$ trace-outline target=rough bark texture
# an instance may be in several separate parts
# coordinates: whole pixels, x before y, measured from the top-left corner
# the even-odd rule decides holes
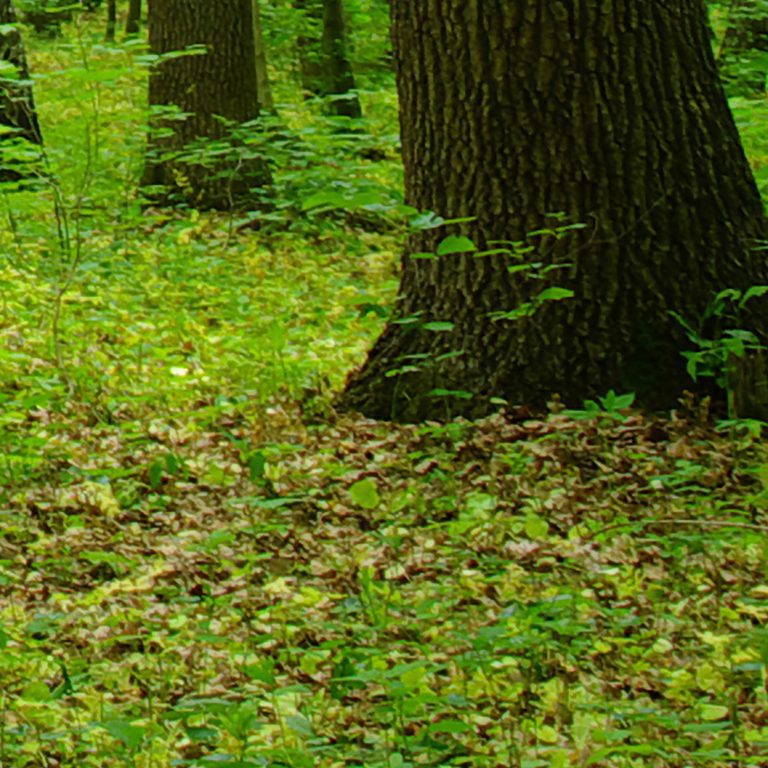
[[[253,0],[253,33],[255,48],[255,56],[257,88],[261,109],[270,113],[274,111],[274,104],[268,71],[266,46],[265,44],[261,19],[260,0]]]
[[[562,212],[587,228],[558,240],[534,236],[529,261],[569,265],[536,282],[509,271],[509,256],[456,254],[421,260],[408,254],[433,252],[450,227],[411,236],[406,248],[397,316],[376,343],[363,368],[351,376],[339,405],[379,418],[416,419],[487,413],[496,397],[514,404],[542,404],[555,392],[572,405],[611,389],[637,392],[641,403],[654,407],[672,406],[687,383],[681,352],[692,347],[669,311],[697,319],[716,290],[766,283],[765,254],[755,251],[755,241],[765,235],[764,211],[717,73],[702,0],[611,0],[392,0],[393,35],[397,61],[407,202],[446,217],[476,216],[463,230],[483,249],[496,247],[496,241],[516,241],[552,222],[550,212]],[[575,291],[574,299],[545,302],[531,318],[494,321],[490,313],[513,309],[553,284]],[[471,392],[471,399],[435,394],[434,390]]]
[[[731,91],[746,95],[764,92],[766,84],[768,48],[768,0],[733,0],[729,15],[729,23],[720,48],[719,55],[722,71]]]
[[[0,60],[9,63],[16,69],[17,78],[6,77],[0,78],[0,125],[6,129],[0,136],[0,151],[4,142],[10,148],[9,142],[15,139],[21,139],[37,144],[42,144],[41,133],[36,111],[24,47],[13,7],[10,0],[0,0]],[[27,175],[23,162],[15,162],[10,151],[6,150],[0,158],[0,180],[16,180]]]
[[[125,27],[126,36],[135,36],[139,34],[141,25],[142,0],[129,0],[128,7],[128,13],[126,19],[126,29]]]
[[[298,40],[302,85],[307,96],[317,96],[326,100],[326,111],[331,114],[353,118],[361,118],[362,112],[359,100],[354,91],[356,86],[353,71],[347,53],[347,43],[343,4],[343,0],[295,0],[294,6],[304,12],[305,28]]]
[[[259,113],[252,11],[252,0],[219,0],[215,3],[196,0],[149,0],[149,40],[152,53],[160,55],[181,51],[191,46],[205,46],[202,54],[170,57],[155,66],[150,78],[149,99],[151,108],[177,106],[182,114],[154,118],[142,184],[146,187],[162,186],[166,193],[149,195],[161,202],[173,202],[181,199],[199,207],[224,209],[252,203],[255,198],[253,189],[269,182],[269,171],[262,158],[255,157],[236,134],[243,131],[242,124],[255,120]]]

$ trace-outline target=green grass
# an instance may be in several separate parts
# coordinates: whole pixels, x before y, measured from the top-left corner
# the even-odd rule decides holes
[[[32,54],[53,187],[3,195],[0,276],[0,766],[366,766],[656,767],[764,765],[768,747],[768,578],[766,568],[768,462],[755,423],[715,432],[694,412],[660,420],[635,414],[559,415],[515,424],[500,416],[477,423],[401,427],[333,416],[330,399],[381,328],[381,318],[366,309],[393,301],[400,234],[363,208],[346,217],[304,211],[300,202],[324,191],[345,199],[399,186],[393,93],[369,101],[369,134],[345,139],[295,106],[282,110],[291,140],[280,146],[274,207],[261,228],[242,227],[245,218],[141,210],[134,191],[143,148],[144,72],[128,51],[94,45],[86,28],[78,45],[50,44]],[[768,157],[759,101],[736,103],[738,119],[760,180]],[[380,148],[387,159],[376,164],[359,157],[358,144]],[[279,99],[288,100],[291,84],[279,82]]]

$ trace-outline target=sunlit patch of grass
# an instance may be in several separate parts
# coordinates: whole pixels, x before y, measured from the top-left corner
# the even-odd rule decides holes
[[[195,211],[143,211],[136,190],[144,146],[146,69],[140,62],[141,46],[104,46],[99,27],[72,25],[65,40],[31,40],[31,60],[46,151],[46,173],[38,188],[5,193],[0,321],[4,339],[0,380],[5,405],[0,442],[8,452],[5,470],[10,485],[16,488],[46,463],[46,441],[27,435],[35,411],[56,422],[74,418],[93,424],[129,423],[176,418],[207,424],[223,410],[262,410],[270,403],[313,399],[321,412],[349,369],[358,363],[382,324],[381,315],[394,296],[398,231],[383,226],[382,232],[353,232],[340,220],[302,212],[301,196],[335,182],[386,186],[397,181],[399,162],[373,164],[357,156],[358,133],[347,141],[316,115],[286,110],[287,149],[276,150],[286,164],[276,168],[276,198],[261,229],[240,229],[249,214],[199,216]],[[322,158],[315,168],[308,157]]]
[[[768,117],[768,97],[747,99],[732,99],[731,104],[747,155],[751,163],[764,200],[768,200],[768,134],[765,129],[766,121]]]

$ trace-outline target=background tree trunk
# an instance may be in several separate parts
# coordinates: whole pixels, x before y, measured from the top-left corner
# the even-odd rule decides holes
[[[274,112],[274,102],[268,72],[266,48],[261,20],[260,0],[253,0],[253,32],[255,48],[256,78],[260,104],[261,109],[270,113]]]
[[[302,86],[306,95],[324,98],[326,113],[358,119],[362,114],[359,100],[355,92],[355,79],[348,56],[343,4],[342,0],[295,0],[294,7],[302,11],[304,15],[304,30],[297,40]]]
[[[116,27],[117,23],[117,0],[107,0],[107,20],[105,38],[107,41],[112,42],[115,40]]]
[[[299,63],[299,72],[302,89],[306,98],[321,95],[324,89],[323,61],[320,44],[322,29],[322,9],[321,0],[293,0],[293,8],[301,13],[301,31],[296,40]]]
[[[142,0],[129,0],[125,31],[127,37],[135,36],[139,34],[141,26]]]
[[[587,228],[562,238],[533,236],[530,262],[566,267],[535,281],[510,270],[509,256],[459,253],[422,260],[410,254],[434,252],[450,227],[416,233],[407,244],[396,318],[379,338],[362,369],[351,376],[339,405],[379,418],[418,419],[489,412],[496,397],[514,404],[542,404],[555,392],[572,405],[611,389],[637,392],[640,403],[654,407],[671,407],[688,381],[680,352],[692,346],[669,313],[673,310],[695,322],[717,290],[766,283],[765,255],[755,251],[755,241],[765,235],[764,211],[718,76],[702,0],[676,0],[647,4],[640,15],[635,0],[614,0],[608,15],[601,0],[562,1],[486,0],[482,3],[392,0],[393,34],[397,61],[407,202],[447,217],[477,217],[463,228],[482,250],[497,248],[500,241],[526,241],[526,233],[555,225],[550,212],[562,212]],[[544,302],[532,317],[494,321],[493,312],[513,310],[555,284],[574,292],[574,299]]]
[[[768,0],[733,0],[729,14],[728,26],[721,43],[719,54],[721,69],[731,91],[745,95],[765,92],[766,78],[768,71]]]
[[[253,155],[243,143],[241,125],[257,119],[259,111],[252,10],[252,0],[221,0],[215,3],[192,0],[149,0],[149,40],[152,54],[161,55],[196,45],[205,47],[205,53],[173,57],[156,65],[150,77],[149,101],[152,108],[177,107],[183,115],[159,115],[154,118],[142,183],[144,187],[162,187],[166,192],[151,195],[155,200],[165,202],[182,199],[199,207],[224,209],[254,201],[253,189],[269,182],[269,170],[262,158]]]
[[[6,75],[0,78],[0,124],[10,131],[0,133],[0,180],[16,180],[28,175],[29,169],[21,159],[15,161],[11,142],[15,139],[20,139],[37,144],[42,144],[42,138],[34,101],[30,75],[22,39],[11,0],[0,0],[0,60],[10,63],[17,72],[18,78],[13,78]]]
[[[347,53],[347,40],[343,4],[343,0],[323,0],[323,23],[322,48],[327,70],[327,94],[331,103],[331,110],[334,114],[355,119],[362,116],[360,101],[355,91],[356,85],[351,65]]]
[[[67,0],[52,0],[49,2],[31,3],[17,3],[17,10],[20,11],[22,20],[27,24],[32,26],[36,33],[53,38],[60,36],[62,22],[72,20],[71,3]]]

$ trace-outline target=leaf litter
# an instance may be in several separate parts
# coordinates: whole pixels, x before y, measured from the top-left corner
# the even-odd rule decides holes
[[[523,421],[500,414],[479,422],[400,426],[344,417],[304,426],[295,405],[275,403],[268,420],[242,410],[205,430],[152,421],[141,440],[124,429],[101,425],[70,435],[58,424],[56,440],[78,442],[65,467],[53,457],[33,486],[15,493],[4,513],[0,557],[0,621],[3,765],[113,764],[156,765],[356,765],[599,766],[764,765],[768,746],[766,520],[765,455],[754,431],[727,434],[678,416],[665,420],[632,413],[622,421],[557,414]]]

